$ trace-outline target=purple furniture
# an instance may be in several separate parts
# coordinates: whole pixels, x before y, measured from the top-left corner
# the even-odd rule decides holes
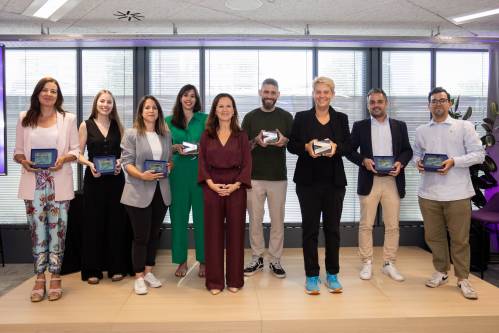
[[[482,233],[482,243],[486,241],[486,237],[485,232],[487,228],[496,235],[496,241],[499,242],[499,193],[496,193],[486,204],[483,208],[472,212],[471,216],[471,220],[479,223],[484,229]],[[483,279],[484,269],[483,271],[484,263],[484,259],[487,255],[484,251],[483,246],[480,246],[480,260],[481,258],[480,273],[482,279]],[[490,252],[490,246],[487,246],[487,248]],[[490,226],[493,226],[493,230],[491,230]]]

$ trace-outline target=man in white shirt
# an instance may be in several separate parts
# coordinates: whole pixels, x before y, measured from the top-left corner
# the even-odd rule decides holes
[[[416,131],[416,137],[414,147],[414,159],[417,168],[422,175],[418,193],[420,209],[424,220],[425,239],[432,252],[434,266],[436,271],[425,284],[429,287],[434,288],[449,282],[447,273],[450,269],[451,255],[458,286],[465,298],[472,299],[478,298],[468,279],[470,268],[470,257],[469,234],[471,214],[471,205],[470,198],[475,194],[469,172],[469,166],[482,163],[485,157],[485,152],[473,124],[467,121],[453,119],[448,115],[451,107],[450,94],[443,88],[437,87],[430,92],[428,98],[428,106],[433,119],[427,124],[419,126]],[[446,154],[448,158],[442,162],[441,168],[433,172],[424,169],[423,160],[425,154]],[[450,257],[447,237],[447,230],[450,236]]]

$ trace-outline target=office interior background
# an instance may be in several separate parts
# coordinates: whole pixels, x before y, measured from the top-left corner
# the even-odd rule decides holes
[[[208,111],[214,96],[220,92],[229,92],[235,97],[241,122],[246,113],[260,105],[258,89],[263,78],[272,77],[279,81],[281,94],[277,105],[293,113],[312,107],[312,80],[319,75],[330,76],[337,83],[333,107],[349,116],[350,123],[367,117],[366,94],[371,87],[382,87],[386,92],[390,101],[389,116],[407,122],[412,144],[416,127],[429,121],[427,94],[434,86],[443,86],[455,97],[460,96],[460,108],[473,107],[473,115],[470,120],[476,124],[479,134],[485,133],[480,125],[486,116],[489,102],[497,99],[499,28],[499,15],[459,23],[453,22],[454,17],[476,11],[497,8],[497,1],[429,1],[425,0],[385,1],[308,1],[290,0],[212,1],[202,0],[176,1],[123,1],[111,0],[69,1],[47,20],[30,16],[36,1],[18,1],[0,0],[0,40],[5,50],[5,110],[7,175],[0,177],[0,225],[3,231],[6,258],[13,261],[30,260],[26,222],[23,202],[17,198],[20,167],[11,160],[19,111],[26,110],[34,85],[40,77],[50,75],[59,80],[65,99],[65,109],[76,114],[80,122],[88,118],[93,98],[100,89],[109,89],[115,96],[120,117],[126,127],[132,127],[136,103],[145,93],[157,96],[167,114],[171,111],[177,92],[187,82],[199,87],[204,111]],[[419,176],[413,165],[406,168],[407,194],[401,205],[401,223],[413,229],[418,238],[402,237],[401,244],[422,243],[421,218],[416,194]],[[348,183],[342,218],[345,227],[355,227],[359,220],[360,209],[356,192],[357,166],[345,160]],[[293,182],[289,180],[285,221],[290,230],[300,226],[301,216]],[[288,179],[292,178],[297,157],[287,154]],[[75,191],[82,187],[82,169],[75,164]],[[13,253],[20,249],[19,240],[25,241],[26,256]],[[356,241],[347,237],[343,244],[354,246]],[[168,213],[165,222],[168,230]]]

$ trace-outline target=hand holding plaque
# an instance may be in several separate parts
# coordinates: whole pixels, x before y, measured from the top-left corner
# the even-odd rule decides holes
[[[149,171],[158,174],[162,174],[163,177],[166,177],[168,174],[168,162],[163,160],[145,160],[144,165],[144,171]]]
[[[183,140],[182,145],[183,154],[188,155],[197,155],[199,152],[199,146],[198,144],[185,141],[184,142]]]
[[[433,172],[437,172],[441,169],[444,168],[443,162],[447,160],[448,160],[448,156],[445,154],[432,154],[428,153],[424,155],[422,163],[425,171]]]
[[[116,165],[116,157],[114,156],[94,156],[93,161],[94,165],[97,172],[104,175],[113,174],[115,173]]]
[[[55,161],[56,163],[58,153],[56,149],[31,149],[31,160],[33,163],[33,169],[47,169],[55,166]]]
[[[313,140],[312,145],[312,149],[314,153],[314,154],[322,156],[332,153],[333,149],[332,145],[332,141],[329,139],[326,139],[322,140]]]
[[[263,130],[262,133],[262,140],[265,144],[269,144],[272,145],[278,142],[279,140],[279,135],[277,131],[271,131]]]
[[[394,157],[392,156],[374,156],[373,159],[374,159],[375,167],[376,172],[380,174],[389,174],[394,168]]]

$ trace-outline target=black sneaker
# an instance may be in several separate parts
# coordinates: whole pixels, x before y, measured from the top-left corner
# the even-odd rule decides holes
[[[260,271],[264,269],[263,257],[256,257],[252,259],[252,260],[244,269],[244,275],[247,276],[251,276]]]
[[[286,277],[286,273],[285,271],[280,264],[279,260],[275,262],[271,263],[270,262],[269,267],[270,269],[274,276],[275,276],[278,278],[284,278]]]

